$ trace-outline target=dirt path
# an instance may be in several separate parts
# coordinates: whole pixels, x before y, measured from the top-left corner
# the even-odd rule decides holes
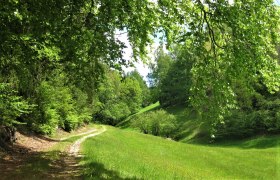
[[[81,176],[82,168],[79,164],[79,160],[80,161],[82,156],[83,156],[80,152],[80,147],[83,142],[88,138],[96,136],[106,131],[106,129],[103,125],[101,129],[97,129],[83,133],[79,134],[80,135],[86,135],[76,140],[73,144],[72,143],[68,149],[66,154],[61,154],[60,159],[54,162],[53,163],[52,169],[50,174],[52,174],[52,178],[59,179],[81,179]],[[62,138],[65,140],[69,139],[70,137],[68,138]]]
[[[102,128],[102,130],[96,131],[98,132],[92,131],[96,133],[87,134],[89,135],[84,136],[76,141],[75,143],[71,145],[69,150],[69,154],[73,156],[79,156],[80,147],[81,143],[82,143],[88,138],[96,136],[106,131],[106,129],[103,125]]]
[[[0,157],[0,173],[1,175],[0,179],[64,179],[81,179],[81,173],[82,167],[78,164],[81,159],[81,154],[79,153],[81,144],[88,138],[96,136],[106,131],[106,129],[103,125],[101,129],[92,129],[85,132],[63,138],[57,140],[51,139],[41,139],[37,140],[37,137],[24,137],[24,144],[17,144],[18,152],[10,153],[4,156]],[[62,143],[75,136],[82,136],[63,151],[45,151],[46,147],[47,149],[58,143]],[[53,160],[54,155],[59,157]],[[31,143],[30,141],[35,141]]]
[[[73,137],[78,136],[89,134],[97,131],[97,129],[94,129],[81,133],[75,135],[67,136],[69,137],[60,138],[59,141],[63,141],[69,139]]]

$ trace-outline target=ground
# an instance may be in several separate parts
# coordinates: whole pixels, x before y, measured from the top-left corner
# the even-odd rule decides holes
[[[81,128],[77,131],[71,133],[61,132],[57,133],[58,135],[52,138],[19,132],[16,135],[17,139],[16,143],[12,146],[13,151],[8,152],[0,151],[0,169],[1,179],[71,179],[81,179],[81,169],[79,162],[81,158],[78,153],[79,151],[80,145],[87,137],[91,137],[103,132],[105,130],[97,127],[87,126],[88,127]]]

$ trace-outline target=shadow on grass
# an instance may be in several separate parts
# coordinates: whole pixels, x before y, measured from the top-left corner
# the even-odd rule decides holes
[[[214,140],[210,138],[209,132],[211,125],[210,121],[207,121],[207,119],[202,119],[196,111],[191,111],[181,106],[176,106],[172,107],[165,108],[168,112],[176,116],[179,127],[175,135],[175,139],[182,142],[192,144],[205,146],[222,147],[232,147],[244,149],[258,149],[275,148],[280,147],[280,135],[268,135],[258,136],[247,138],[228,138],[218,139]]]
[[[97,162],[91,162],[84,165],[84,172],[83,179],[94,179],[98,180],[107,179],[118,180],[116,179],[127,180],[132,180],[139,179],[135,177],[129,178],[125,178],[121,177],[119,172],[105,168],[106,167],[102,164]]]
[[[208,120],[201,117],[197,111],[189,109],[183,106],[172,106],[163,109],[167,111],[167,112],[176,116],[177,124],[178,128],[173,135],[174,140],[185,143],[199,145],[203,146],[224,147],[236,148],[247,149],[259,149],[276,148],[280,148],[280,135],[271,135],[257,136],[249,138],[244,138],[244,137],[237,139],[238,138],[232,139],[234,138],[212,139],[210,137],[210,132],[211,122]],[[133,119],[136,114],[132,115],[125,120],[118,124],[117,128],[123,129],[127,129],[132,128],[131,123]],[[157,107],[144,111],[144,113],[162,108],[159,106],[155,106]]]
[[[228,140],[224,139],[213,143],[212,146],[227,147],[233,147],[245,149],[260,149],[275,148],[279,148],[280,146],[280,135],[272,135],[268,136],[258,136],[250,138],[238,140],[239,139],[230,139]]]
[[[45,179],[138,179],[134,177],[130,178],[124,178],[120,176],[119,172],[113,170],[107,169],[102,163],[93,162],[83,165],[78,164],[81,160],[81,156],[77,157],[72,156],[67,154],[60,151],[40,152],[34,152],[24,148],[24,147],[19,146],[14,148],[17,152],[9,152],[1,155],[0,160],[0,179],[6,180],[15,179],[25,180],[26,179],[30,180]]]

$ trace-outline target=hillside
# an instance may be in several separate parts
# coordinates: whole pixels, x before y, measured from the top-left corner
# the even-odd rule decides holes
[[[279,179],[280,175],[278,170],[280,166],[280,136],[265,136],[242,140],[228,141],[210,144],[206,141],[197,141],[200,136],[187,136],[179,142],[170,139],[143,134],[130,127],[123,129],[107,126],[103,126],[107,131],[97,136],[93,137],[95,132],[100,132],[102,126],[90,125],[69,134],[60,130],[55,137],[49,138],[25,134],[18,134],[18,140],[16,146],[20,147],[19,152],[11,154],[0,154],[2,157],[0,166],[1,168],[2,179],[20,178],[21,179],[36,179],[44,177],[62,179],[68,178],[69,179]],[[81,144],[81,149],[74,152],[84,156],[77,156],[70,153],[71,149],[78,143]],[[141,112],[145,113],[147,109],[151,111],[154,109],[150,107]],[[129,119],[125,122],[129,125]],[[159,108],[155,104],[154,108]],[[195,122],[192,127],[196,127]]]
[[[205,142],[210,141],[209,136],[209,122],[206,120],[199,117],[196,113],[189,110],[182,106],[174,106],[163,109],[165,110],[176,117],[176,124],[177,128],[175,132],[173,133],[175,140],[188,143]],[[144,108],[136,114],[133,115],[129,117],[116,126],[122,129],[132,129],[136,130],[133,126],[133,121],[135,120],[135,116],[143,114],[161,109],[160,105],[157,101],[157,103],[151,105]]]
[[[81,164],[85,169],[84,176],[88,178],[97,179],[108,178],[119,179],[123,178],[142,179],[280,179],[280,174],[278,170],[280,166],[280,135],[268,136],[258,136],[244,139],[222,140],[210,143],[210,139],[207,135],[210,126],[207,126],[207,121],[201,121],[195,113],[190,113],[182,107],[173,107],[166,109],[169,113],[175,114],[179,128],[176,132],[177,142],[169,139],[140,133],[133,125],[133,121],[137,120],[135,116],[160,109],[159,103],[157,103],[143,109],[137,114],[131,116],[117,126],[120,128],[109,127],[107,132],[100,136],[93,139],[89,139],[84,143],[82,152],[85,156]]]
[[[275,143],[272,147],[264,147],[254,146],[255,141],[259,141],[260,144],[265,143],[265,139],[251,140],[239,144],[237,143],[226,146],[218,145],[214,146],[200,145],[195,145],[177,142],[149,135],[145,135],[134,131],[121,130],[114,128],[108,128],[107,132],[93,139],[88,139],[83,145],[83,152],[85,156],[81,163],[85,169],[84,173],[86,178],[97,179],[120,179],[124,178],[131,179],[279,179],[280,155],[279,137],[272,139]],[[252,145],[246,147],[245,144]]]

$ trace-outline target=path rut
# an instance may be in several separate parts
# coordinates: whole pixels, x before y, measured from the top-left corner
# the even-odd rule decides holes
[[[62,155],[60,159],[58,161],[54,162],[54,171],[60,172],[58,173],[52,173],[54,174],[53,178],[62,179],[81,179],[81,174],[82,168],[78,163],[83,155],[80,152],[80,147],[83,142],[88,138],[96,136],[106,131],[106,129],[103,125],[101,130],[99,130],[95,129],[90,132],[85,132],[86,135],[82,137],[77,140],[68,148],[67,155],[65,156]]]
[[[82,156],[80,155],[79,154],[81,143],[82,143],[88,138],[96,136],[106,131],[106,129],[103,125],[102,127],[102,130],[95,132],[96,131],[92,131],[96,133],[92,133],[88,135],[84,136],[76,141],[75,140],[74,144],[71,145],[69,150],[69,154],[73,156]]]
[[[57,140],[50,140],[56,143],[64,141],[72,137],[77,136],[83,136],[67,147],[65,152],[55,152],[59,155],[59,159],[55,160],[52,160],[52,157],[48,155],[48,153],[43,151],[37,150],[33,151],[33,150],[24,151],[24,153],[17,153],[9,156],[9,159],[0,159],[0,172],[1,176],[0,179],[21,179],[19,180],[26,179],[78,179],[82,179],[82,172],[83,168],[79,163],[82,156],[80,152],[80,147],[83,142],[88,138],[96,136],[106,131],[106,129],[103,125],[101,129],[94,129],[72,136],[66,138],[62,138]],[[36,169],[29,169],[28,166],[32,163],[38,164],[38,167],[36,164]],[[45,169],[45,165],[42,164],[48,164],[49,169]],[[44,146],[44,143],[40,145]],[[35,173],[29,173],[33,171]]]

